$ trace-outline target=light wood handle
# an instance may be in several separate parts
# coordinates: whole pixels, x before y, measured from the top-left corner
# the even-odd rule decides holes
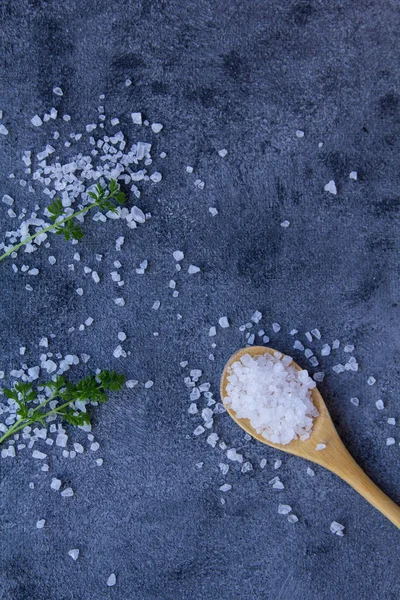
[[[343,444],[339,444],[341,445],[340,451],[336,446],[336,460],[334,465],[326,466],[345,481],[395,525],[400,529],[400,507],[380,490],[380,488],[366,475],[347,450]]]

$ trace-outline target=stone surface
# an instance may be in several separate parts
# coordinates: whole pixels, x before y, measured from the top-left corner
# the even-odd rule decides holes
[[[266,315],[267,333],[286,352],[292,351],[289,330],[319,328],[328,343],[336,337],[355,345],[362,373],[327,377],[321,387],[346,445],[368,473],[395,501],[399,502],[399,445],[385,447],[388,434],[400,441],[398,430],[386,425],[387,416],[399,417],[399,242],[398,229],[400,174],[398,167],[400,110],[398,49],[399,13],[393,2],[239,2],[174,1],[162,2],[4,0],[0,6],[1,108],[9,135],[0,139],[0,194],[15,197],[14,210],[46,204],[43,195],[31,195],[7,176],[11,172],[22,173],[21,151],[41,148],[51,130],[80,131],[97,116],[98,94],[105,93],[104,109],[128,128],[131,112],[141,111],[149,121],[164,124],[156,143],[168,156],[156,164],[164,179],[144,191],[139,206],[154,218],[133,232],[114,223],[85,222],[85,238],[79,246],[83,262],[104,277],[98,286],[80,270],[67,271],[76,248],[58,238],[32,257],[22,255],[14,262],[40,268],[38,277],[12,273],[11,262],[0,262],[2,285],[0,346],[2,371],[20,367],[19,346],[26,346],[25,362],[35,365],[40,337],[56,333],[48,351],[91,354],[86,370],[111,366],[141,383],[115,396],[95,413],[94,431],[100,450],[65,460],[54,447],[42,446],[51,457],[49,473],[43,473],[27,451],[1,461],[1,507],[0,600],[100,600],[111,597],[141,600],[259,600],[365,600],[377,597],[392,600],[400,597],[398,534],[394,526],[335,476],[318,468],[310,480],[305,462],[286,456],[278,474],[286,487],[281,493],[268,486],[279,453],[247,443],[224,414],[218,432],[247,457],[268,458],[268,467],[241,476],[237,462],[225,480],[233,485],[222,506],[218,489],[224,482],[217,465],[225,456],[191,433],[199,421],[187,414],[189,398],[182,381],[181,360],[206,371],[215,391],[225,360],[245,340],[236,328],[258,309]],[[57,122],[33,128],[30,119],[54,107],[71,115],[73,127]],[[172,252],[179,249],[185,253],[175,299],[167,284],[176,273]],[[53,475],[74,488],[75,497],[63,500],[48,486]],[[126,331],[130,356],[116,360],[112,355],[119,331]],[[117,293],[108,273],[118,257],[125,284],[122,294]],[[207,331],[225,314],[235,326],[210,340]],[[276,512],[279,502],[291,505],[300,522],[292,524]],[[345,525],[345,537],[333,536],[328,529],[333,519]],[[91,316],[95,322],[84,332],[66,333]],[[1,209],[1,232],[13,226],[4,205]],[[136,275],[135,267],[146,258],[150,261],[146,275]],[[110,573],[116,573],[117,585],[110,591],[105,584]],[[323,191],[328,181],[335,180],[337,196]],[[279,321],[283,333],[274,339],[270,324]],[[76,564],[67,556],[70,548],[81,549]],[[213,364],[207,359],[213,339],[217,342]],[[126,236],[121,252],[115,252],[115,239]],[[200,266],[200,274],[186,274],[190,263]],[[123,294],[126,306],[116,308],[113,299]],[[375,400],[384,398],[385,411],[376,411]],[[378,379],[372,389],[365,384],[368,374]],[[38,518],[47,520],[44,530],[35,529]],[[53,95],[55,85],[63,88],[63,97]],[[354,396],[361,398],[359,408],[348,401]],[[158,312],[150,308],[158,298],[162,302]],[[193,185],[196,179],[206,182],[203,190]],[[219,209],[216,218],[209,215],[209,206]],[[94,260],[96,252],[105,255],[102,264]],[[57,257],[55,266],[48,265],[49,254]],[[150,379],[156,382],[150,390],[142,386]],[[357,182],[348,178],[351,171],[358,172]]]

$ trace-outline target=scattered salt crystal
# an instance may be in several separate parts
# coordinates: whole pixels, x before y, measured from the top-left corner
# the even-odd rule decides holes
[[[123,342],[124,341],[125,341],[127,337],[125,333],[123,332],[119,332],[117,336],[119,340]]]
[[[128,389],[132,389],[134,387],[138,384],[138,381],[136,380],[127,380],[125,384]]]
[[[209,207],[209,211],[210,213],[213,217],[217,215],[218,214],[218,210],[214,207]]]
[[[388,418],[387,421],[388,424],[391,425],[395,425],[396,423],[396,422],[395,418]]]
[[[369,376],[367,380],[367,384],[371,386],[375,384],[376,380],[373,376]]]
[[[76,292],[79,296],[82,296],[83,294],[83,290],[82,288],[78,288],[77,287]]]
[[[219,319],[219,324],[221,327],[222,328],[228,328],[229,326],[229,322],[227,317],[225,316],[220,318]]]
[[[219,463],[219,467],[222,474],[225,475],[228,473],[229,469],[229,465],[225,463]]]
[[[332,342],[332,349],[338,349],[340,345],[340,341],[336,339]]]
[[[199,425],[193,432],[194,435],[197,436],[202,435],[200,434],[204,433],[205,429],[203,426]]]
[[[104,461],[103,460],[102,458],[98,458],[97,460],[96,458],[96,465],[98,466],[102,466]]]
[[[53,89],[53,93],[58,96],[63,96],[63,92],[61,88],[59,87],[54,87]]]
[[[43,123],[42,119],[37,114],[31,119],[31,123],[35,126],[37,127],[42,125]]]
[[[324,191],[329,192],[334,195],[338,194],[337,193],[337,189],[334,180],[330,180],[324,187]]]
[[[279,469],[282,464],[282,460],[281,459],[277,459],[274,463],[274,468],[275,470]]]
[[[352,344],[349,344],[345,345],[343,349],[345,353],[350,353],[354,351],[354,345]]]
[[[278,506],[278,514],[286,515],[290,513],[292,510],[292,509],[290,505],[280,504]]]
[[[316,339],[320,340],[321,338],[321,334],[319,330],[317,329],[313,329],[312,328],[311,333]]]
[[[116,582],[116,577],[114,573],[111,573],[107,580],[107,585],[108,587],[112,587],[115,586]]]
[[[258,323],[261,319],[262,318],[262,314],[259,310],[255,311],[251,318],[251,319],[254,323]]]
[[[267,461],[264,457],[262,460],[261,458],[260,465],[261,469],[264,469],[267,463]]]
[[[151,388],[154,384],[155,383],[151,380],[148,380],[144,385],[145,388],[147,389]]]
[[[65,497],[70,497],[74,496],[74,493],[71,487],[67,487],[69,488],[65,488],[62,492],[61,490],[61,496],[67,498]]]
[[[226,483],[221,486],[220,486],[219,490],[223,492],[231,491],[232,487],[231,485]]]
[[[198,413],[198,409],[196,403],[191,403],[188,410],[188,413],[192,415]]]
[[[79,549],[70,549],[72,550],[68,551],[68,555],[75,561],[78,559],[79,555]]]
[[[91,451],[95,452],[100,448],[100,444],[97,442],[93,442],[92,444],[91,442],[90,449]]]
[[[333,371],[339,374],[340,373],[345,371],[345,369],[344,365],[340,364],[337,364],[332,367]]]
[[[228,449],[226,453],[227,458],[232,461],[242,463],[243,461],[243,457],[241,454],[237,453],[236,449],[232,448],[233,449]]]
[[[39,530],[40,529],[44,528],[45,522],[46,522],[45,519],[41,519],[37,521],[36,526]]]
[[[4,124],[1,123],[0,126],[0,134],[5,136],[8,135],[9,131],[8,130],[4,125]]]
[[[52,478],[50,486],[52,490],[58,491],[60,488],[62,483],[60,479],[56,478]]]
[[[79,443],[74,443],[73,446],[74,446],[74,450],[78,453],[83,453],[84,451],[84,447]]]
[[[215,433],[211,433],[207,438],[207,442],[211,447],[215,448],[217,443],[219,439],[218,435]]]
[[[316,451],[320,451],[325,449],[326,448],[326,444],[320,443],[319,445],[318,443],[315,449]]]
[[[357,180],[358,178],[358,173],[356,171],[352,171],[351,173],[350,171],[349,177],[350,179]]]
[[[122,298],[116,298],[115,297],[114,302],[117,306],[124,306],[125,304],[125,300]]]
[[[382,400],[383,399],[379,399],[379,400],[375,402],[376,408],[379,410],[383,410],[384,408],[384,404]]]
[[[242,467],[241,469],[241,473],[244,474],[252,471],[253,469],[253,467],[251,463],[249,462],[245,462]]]
[[[315,476],[315,473],[313,469],[309,467],[307,467],[307,475],[311,476]]]
[[[350,398],[350,402],[355,406],[359,406],[359,398],[355,397],[351,397],[353,398]]]
[[[298,517],[296,515],[292,514],[290,514],[287,519],[289,523],[294,523],[298,522]]]
[[[300,130],[296,130],[296,137],[299,138],[303,138],[304,136],[304,131]]]
[[[274,489],[283,490],[284,488],[284,484],[280,481],[276,481],[272,486]]]
[[[52,265],[54,265],[56,262],[56,258],[53,256],[49,256],[48,258],[48,262]]]
[[[200,268],[194,265],[190,265],[188,269],[188,273],[190,274],[194,274],[200,272]]]
[[[152,308],[154,310],[158,310],[160,308],[161,302],[158,300],[153,303]]]
[[[386,439],[386,446],[389,446],[395,444],[395,439],[392,437],[390,437]]]
[[[186,167],[186,172],[191,173],[193,173],[193,167],[189,166]]]
[[[295,349],[302,351],[304,351],[304,346],[299,340],[295,340],[293,347]]]
[[[218,153],[220,157],[225,157],[228,153],[227,149],[224,148],[224,149],[219,150]]]
[[[290,221],[286,220],[285,220],[279,224],[283,228],[288,228],[290,225]]]
[[[99,283],[100,282],[100,278],[97,272],[96,271],[92,271],[92,279],[93,279],[95,283]]]
[[[216,328],[215,326],[211,326],[209,330],[209,336],[212,337],[216,335]]]
[[[57,436],[55,444],[60,447],[66,447],[67,442],[68,440],[68,436],[63,433],[59,433]]]
[[[278,333],[281,329],[281,328],[280,324],[276,323],[273,323],[272,326],[273,331],[276,333]]]
[[[142,125],[142,114],[139,112],[135,112],[137,113],[131,113],[131,117],[134,124],[141,125]]]
[[[343,534],[344,526],[341,524],[335,521],[333,521],[330,526],[330,529],[331,533],[341,536],[343,536]]]
[[[159,123],[152,123],[151,128],[154,133],[158,133],[163,129],[163,125]]]
[[[320,352],[321,356],[328,356],[331,352],[331,348],[329,344],[324,344]]]
[[[4,194],[2,198],[2,202],[7,205],[10,206],[14,203],[14,199],[10,196],[8,194]]]
[[[41,452],[37,450],[34,450],[32,454],[32,456],[33,458],[42,460],[46,458],[47,458],[47,454]]]

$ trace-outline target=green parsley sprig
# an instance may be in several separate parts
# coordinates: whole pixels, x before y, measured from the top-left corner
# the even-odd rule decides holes
[[[101,403],[107,401],[107,391],[119,391],[125,382],[125,377],[113,371],[103,370],[97,375],[90,375],[82,379],[75,384],[68,382],[63,376],[58,376],[53,380],[47,382],[43,385],[50,391],[48,396],[38,404],[33,402],[38,399],[38,392],[34,390],[32,382],[17,382],[12,389],[3,388],[4,395],[15,402],[17,406],[17,419],[0,438],[0,444],[25,427],[34,423],[40,423],[46,427],[46,419],[51,415],[59,416],[68,423],[75,426],[82,426],[90,423],[90,416],[85,407],[74,405],[78,401],[89,401]],[[50,410],[45,407],[53,400],[58,400],[58,404]]]
[[[117,207],[124,204],[126,200],[125,193],[121,191],[118,183],[111,178],[108,188],[103,187],[100,183],[96,184],[95,191],[89,191],[88,194],[94,201],[80,210],[66,216],[64,207],[60,198],[56,199],[46,208],[52,223],[24,239],[19,243],[8,249],[5,253],[0,256],[0,261],[3,260],[21,247],[29,243],[40,235],[49,231],[53,231],[59,235],[63,235],[66,240],[80,240],[84,235],[82,228],[75,221],[76,218],[85,214],[95,207],[101,211],[111,211],[117,214]]]

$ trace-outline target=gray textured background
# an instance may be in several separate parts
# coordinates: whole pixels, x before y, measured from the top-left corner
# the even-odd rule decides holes
[[[133,109],[165,125],[156,142],[169,156],[161,165],[163,183],[146,189],[140,203],[154,218],[133,233],[117,224],[87,224],[81,254],[91,267],[95,252],[103,252],[104,283],[97,287],[84,281],[85,297],[74,294],[84,277],[66,270],[75,250],[57,238],[51,252],[59,258],[56,267],[49,268],[45,248],[29,261],[42,270],[30,294],[23,289],[27,278],[1,263],[0,341],[2,370],[19,366],[18,347],[27,345],[27,361],[37,359],[39,337],[54,331],[53,350],[91,353],[91,366],[112,366],[143,382],[152,377],[155,387],[117,395],[97,413],[95,428],[105,466],[96,468],[93,455],[70,461],[53,454],[50,473],[72,483],[76,497],[64,503],[49,487],[49,479],[25,452],[16,460],[1,460],[0,599],[5,600],[101,600],[108,597],[124,600],[360,600],[400,598],[398,534],[395,527],[337,478],[319,468],[313,481],[304,477],[305,463],[285,456],[282,475],[289,490],[278,499],[291,504],[301,520],[293,527],[277,514],[277,497],[267,484],[276,453],[252,445],[253,456],[267,456],[269,473],[232,474],[234,489],[223,508],[219,501],[218,458],[203,441],[187,439],[194,426],[185,415],[188,403],[179,360],[207,370],[215,387],[226,357],[243,341],[233,329],[222,338],[212,368],[208,361],[208,327],[225,313],[238,325],[258,309],[287,329],[319,326],[328,340],[337,336],[356,343],[362,374],[327,379],[321,387],[344,441],[367,473],[399,503],[399,447],[385,448],[385,438],[400,433],[386,425],[387,416],[399,416],[399,249],[397,220],[399,209],[399,4],[394,1],[149,1],[138,2],[3,0],[0,7],[1,104],[10,136],[0,139],[1,194],[11,193],[19,207],[32,206],[36,200],[6,178],[27,148],[39,149],[47,134],[30,126],[30,117],[55,105],[72,115],[76,130],[95,119],[98,94],[106,93],[106,111],[126,118]],[[127,306],[117,311],[112,302],[115,294],[107,273],[116,255],[113,241],[123,232],[127,239],[121,257]],[[179,298],[173,301],[167,286],[174,269],[170,253],[178,248],[203,269],[201,275],[181,278]],[[130,357],[117,361],[110,356],[120,329],[129,334]],[[68,337],[66,330],[91,315],[96,321],[86,334]],[[190,163],[207,186],[196,191],[184,168]],[[346,525],[346,536],[341,540],[328,531],[333,518]],[[134,266],[146,257],[151,265],[146,277],[135,276]],[[322,190],[331,178],[339,186],[336,198]],[[109,590],[104,583],[114,570],[118,586]],[[66,552],[77,546],[82,553],[75,564]],[[224,423],[231,443],[238,435],[232,424]],[[380,414],[373,404],[381,396],[388,408]],[[65,97],[57,100],[50,90],[61,84]],[[365,378],[372,373],[378,380],[373,389],[365,385]],[[355,393],[362,401],[358,410],[348,402]],[[164,304],[157,314],[150,307],[158,297]],[[290,351],[290,340],[283,334],[280,349]],[[225,146],[230,153],[223,161],[215,151]],[[220,214],[212,220],[207,207],[216,205]],[[46,517],[46,529],[37,531],[35,522]],[[348,180],[351,169],[359,172],[358,183]],[[3,206],[2,232],[10,226]],[[288,231],[278,225],[286,218],[292,222]],[[297,129],[306,131],[303,140],[294,136]],[[204,460],[201,472],[194,465]],[[129,76],[133,86],[123,86]]]

